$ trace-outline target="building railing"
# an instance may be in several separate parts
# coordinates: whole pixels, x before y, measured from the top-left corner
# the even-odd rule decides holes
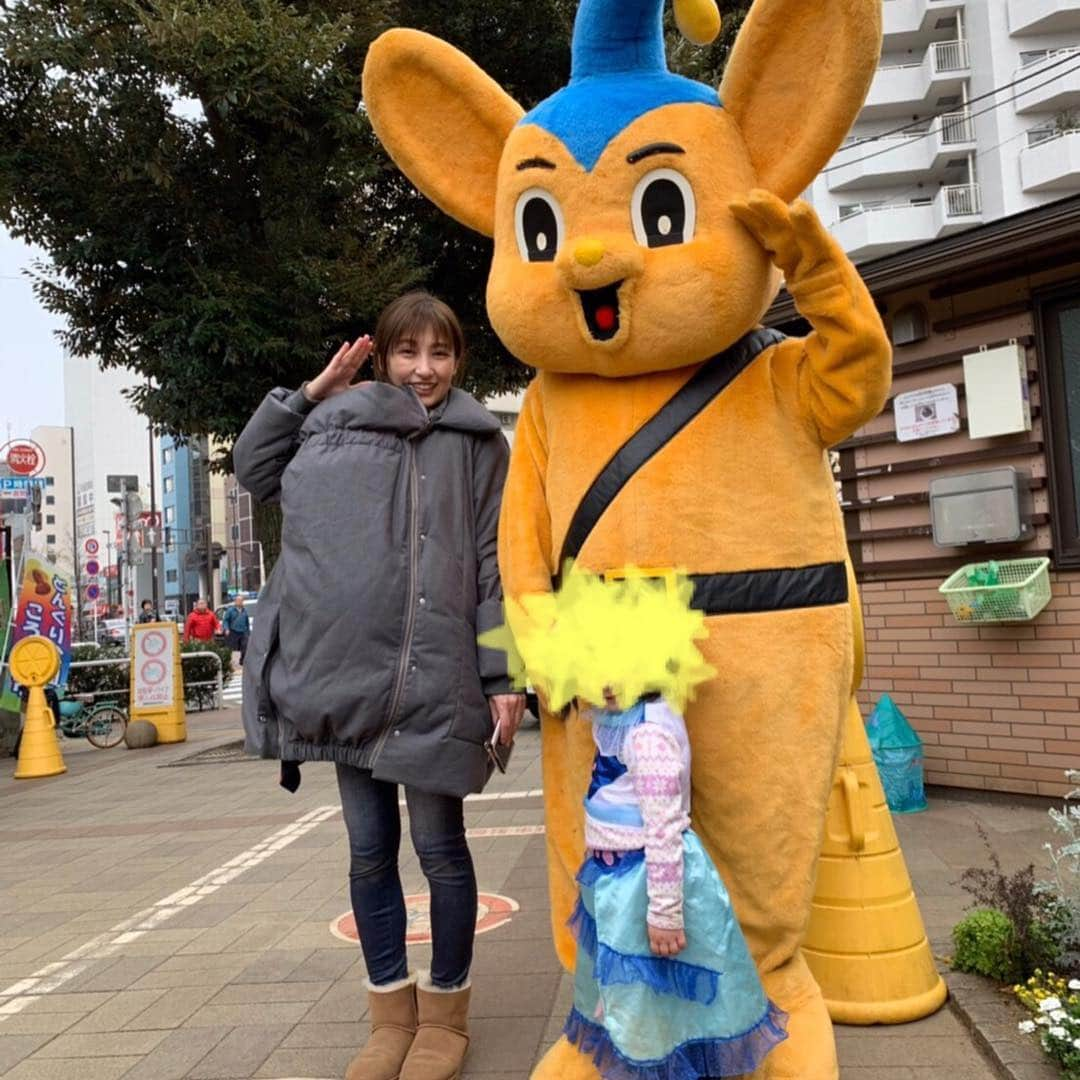
[[[1025,71],[1029,68],[1047,61],[1072,55],[1080,52],[1080,47],[1067,47],[1058,49],[1038,50],[1024,53],[1021,57],[1021,64],[1017,72]]]
[[[944,114],[940,118],[940,132],[943,145],[949,146],[976,141],[973,118],[967,110],[962,110]]]
[[[958,41],[940,42],[932,44],[933,62],[934,70],[938,73],[949,73],[967,70],[970,66],[969,46],[967,40],[956,40]]]
[[[947,186],[942,189],[947,217],[966,217],[980,214],[982,209],[981,200],[981,187],[977,184]]]

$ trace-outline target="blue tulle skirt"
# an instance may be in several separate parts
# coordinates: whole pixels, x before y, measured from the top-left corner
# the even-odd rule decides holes
[[[580,898],[570,923],[578,942],[574,1005],[564,1030],[569,1040],[593,1059],[604,1080],[699,1080],[752,1073],[771,1049],[785,1038],[786,1015],[766,998],[721,879],[697,836],[684,833],[684,926],[688,946],[672,959],[653,956],[648,944],[646,868],[642,851],[624,853],[611,866],[598,857],[588,857],[579,874]]]

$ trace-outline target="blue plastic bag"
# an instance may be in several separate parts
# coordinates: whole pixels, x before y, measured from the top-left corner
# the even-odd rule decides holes
[[[885,693],[879,700],[867,722],[867,735],[890,810],[895,813],[919,812],[927,808],[923,776],[924,761],[922,741],[889,695]]]

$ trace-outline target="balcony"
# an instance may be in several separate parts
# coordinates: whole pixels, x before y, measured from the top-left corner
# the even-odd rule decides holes
[[[850,140],[840,150],[826,171],[828,189],[833,192],[845,192],[934,178],[945,171],[946,166],[976,150],[974,125],[971,117],[966,111],[944,114],[934,125],[931,132],[896,135],[873,141],[864,141],[857,137]]]
[[[832,228],[833,234],[854,262],[860,262],[930,241],[982,222],[981,193],[979,185],[956,185],[942,188],[934,198],[922,203],[883,205],[857,205],[842,208],[842,217]]]
[[[1016,87],[1014,101],[1016,112],[1021,115],[1039,112],[1047,112],[1071,109],[1080,106],[1080,47],[1046,51],[1045,55],[1017,70],[1014,74],[1014,79],[1024,79],[1022,83]]]
[[[1071,131],[1027,147],[1021,152],[1020,162],[1023,191],[1028,193],[1080,191],[1080,131]]]
[[[859,119],[885,118],[919,112],[933,107],[940,98],[959,95],[963,84],[971,76],[968,43],[964,40],[932,43],[921,61],[913,64],[896,65],[886,62],[877,70]]]
[[[929,35],[945,26],[955,25],[956,14],[964,9],[964,0],[886,0],[883,6],[883,24],[884,46],[887,50],[897,51],[927,44]]]
[[[1010,35],[1017,36],[1075,31],[1080,28],[1080,0],[1008,0],[1008,12]],[[891,5],[886,3],[886,9]]]

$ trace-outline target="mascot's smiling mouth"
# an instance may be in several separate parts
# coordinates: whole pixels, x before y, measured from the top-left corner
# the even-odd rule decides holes
[[[620,280],[601,288],[589,290],[576,290],[580,298],[586,324],[593,338],[599,341],[607,341],[615,337],[620,328],[620,313],[618,291],[624,281]]]

